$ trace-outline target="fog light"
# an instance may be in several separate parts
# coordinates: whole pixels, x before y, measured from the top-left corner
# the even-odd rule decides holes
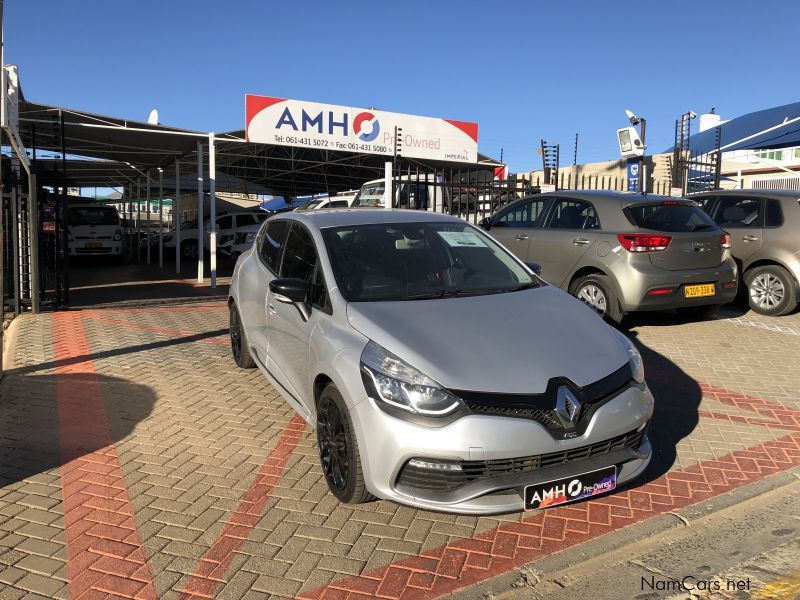
[[[445,471],[462,471],[461,465],[453,463],[430,462],[417,459],[413,459],[408,462],[409,466],[426,469]]]

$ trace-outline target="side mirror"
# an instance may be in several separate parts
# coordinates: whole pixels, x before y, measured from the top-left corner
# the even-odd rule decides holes
[[[310,310],[306,301],[308,290],[305,280],[295,278],[280,278],[271,280],[269,284],[270,291],[274,294],[277,301],[282,303],[295,305],[303,318],[306,322],[310,317]]]
[[[537,276],[541,276],[541,266],[539,263],[533,262],[525,262],[526,266],[534,272]]]
[[[487,231],[491,230],[491,224],[492,226],[491,219],[488,217],[483,217],[478,224],[479,227]]]

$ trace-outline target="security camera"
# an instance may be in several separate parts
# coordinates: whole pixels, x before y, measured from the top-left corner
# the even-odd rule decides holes
[[[689,118],[691,119],[695,119],[697,116],[697,114],[693,111],[690,110],[688,113]]]
[[[639,124],[640,120],[633,112],[628,109],[625,109],[625,113],[632,125],[636,125]]]

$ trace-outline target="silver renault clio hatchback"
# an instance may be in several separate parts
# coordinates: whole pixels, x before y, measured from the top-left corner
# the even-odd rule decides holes
[[[422,508],[472,514],[485,514],[546,507],[607,492],[641,474],[652,457],[646,430],[653,411],[653,398],[645,382],[641,356],[632,343],[581,302],[537,277],[531,269],[481,230],[455,217],[401,210],[340,209],[281,214],[264,222],[251,249],[239,256],[230,288],[230,333],[233,357],[240,368],[258,367],[298,413],[316,429],[321,468],[332,493],[341,501],[358,503],[379,497]]]

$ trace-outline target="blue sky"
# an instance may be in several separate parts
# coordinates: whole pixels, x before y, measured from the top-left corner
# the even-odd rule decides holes
[[[562,146],[562,164],[571,164],[574,133],[580,132],[579,163],[617,158],[615,129],[626,125],[625,107],[648,118],[648,148],[658,152],[672,144],[675,118],[689,109],[702,113],[714,106],[724,119],[800,99],[800,84],[796,64],[800,49],[796,35],[800,3],[790,0],[661,2],[461,2],[405,0],[401,2],[146,0],[5,0],[6,62],[19,64],[24,94],[32,100],[144,121],[155,106],[165,124],[203,130],[225,131],[244,127],[244,93],[252,93],[479,122],[479,151],[498,158],[502,147],[513,172],[541,167],[536,151],[541,137]]]

